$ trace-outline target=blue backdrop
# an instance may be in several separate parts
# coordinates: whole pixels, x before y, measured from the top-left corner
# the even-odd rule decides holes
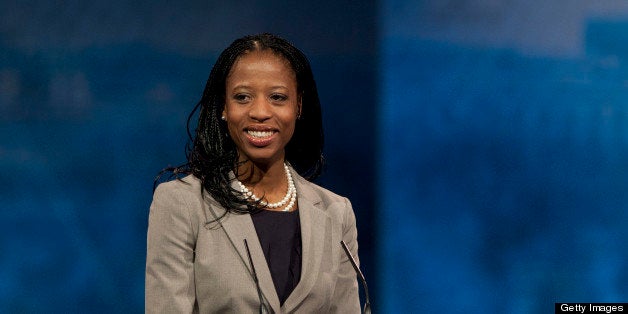
[[[161,168],[184,162],[185,118],[198,99],[215,58],[233,39],[249,33],[273,31],[291,40],[310,57],[320,91],[325,120],[327,171],[318,183],[351,198],[358,218],[361,257],[375,311],[384,313],[429,312],[550,313],[554,302],[628,301],[628,213],[628,157],[628,4],[624,1],[468,1],[336,1],[221,3],[200,0],[177,5],[164,1],[0,1],[0,313],[143,312],[145,237],[153,178]]]
[[[553,302],[626,302],[628,298],[628,193],[628,48],[628,5],[618,1],[385,1],[382,14],[381,101],[378,108],[380,122],[378,181],[380,194],[378,256],[381,310],[391,313],[420,312],[475,313],[552,313]]]

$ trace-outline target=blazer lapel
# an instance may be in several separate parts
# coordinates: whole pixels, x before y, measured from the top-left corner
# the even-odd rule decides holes
[[[301,227],[302,249],[302,267],[300,281],[281,307],[268,266],[250,215],[228,214],[218,222],[223,228],[229,239],[233,244],[247,268],[251,272],[251,267],[244,243],[245,238],[247,241],[262,293],[267,302],[275,313],[289,312],[306,298],[318,278],[323,252],[324,243],[329,235],[325,232],[330,217],[321,207],[321,198],[311,186],[309,182],[302,177],[291,168],[292,174],[297,191],[299,212]],[[214,219],[222,214],[224,210],[217,202],[213,201],[209,208]]]
[[[329,218],[326,212],[320,208],[321,202],[320,198],[305,179],[300,176],[293,169],[293,178],[295,178],[295,185],[297,189],[302,241],[302,271],[300,281],[284,303],[283,308],[286,312],[289,312],[306,298],[318,278],[320,265],[322,258],[323,248],[325,240],[328,236],[325,232]]]
[[[243,241],[247,240],[248,245],[258,279],[260,288],[265,299],[275,313],[279,313],[280,307],[279,299],[262,249],[250,214],[228,214],[217,223],[222,227],[243,261],[247,268],[251,273],[252,278],[252,271],[247,252]],[[215,211],[215,206],[208,206],[214,218],[222,214]],[[255,285],[253,278],[250,284]],[[222,207],[218,207],[223,211]]]

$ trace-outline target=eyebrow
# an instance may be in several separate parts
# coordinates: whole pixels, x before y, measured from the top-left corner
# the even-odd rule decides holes
[[[252,89],[252,87],[250,84],[246,83],[244,84],[240,84],[233,87],[233,89],[243,88],[248,89]],[[275,86],[271,86],[270,89],[278,89],[280,88],[285,89],[289,89],[288,86],[282,85],[273,85]]]

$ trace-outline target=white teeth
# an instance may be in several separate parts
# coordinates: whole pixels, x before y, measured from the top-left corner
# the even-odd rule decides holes
[[[247,133],[253,137],[258,138],[265,138],[269,137],[273,135],[273,132],[271,131],[258,131],[248,130]]]

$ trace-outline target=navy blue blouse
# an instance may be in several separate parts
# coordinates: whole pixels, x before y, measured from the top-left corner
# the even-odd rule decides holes
[[[298,210],[289,212],[263,210],[259,212],[251,215],[259,240],[272,276],[273,282],[281,304],[283,304],[300,280],[301,272],[302,249],[299,216]]]

